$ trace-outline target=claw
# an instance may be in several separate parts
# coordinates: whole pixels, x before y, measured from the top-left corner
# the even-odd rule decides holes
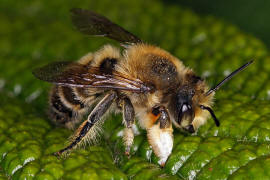
[[[59,150],[58,152],[53,153],[53,155],[57,157],[59,160],[62,154]]]
[[[163,168],[166,164],[167,158],[161,158],[158,162],[161,168]]]
[[[126,147],[125,154],[129,159],[130,157],[130,147],[128,147],[130,146]]]
[[[166,163],[161,163],[160,166],[161,168],[165,168],[164,167]]]

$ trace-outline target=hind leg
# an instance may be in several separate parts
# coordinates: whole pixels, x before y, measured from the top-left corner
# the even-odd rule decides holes
[[[91,129],[100,119],[106,112],[109,108],[115,99],[116,97],[116,93],[114,92],[111,93],[106,95],[96,106],[93,110],[88,117],[88,119],[82,123],[82,124],[77,130],[75,134],[75,139],[65,148],[61,150],[56,153],[58,155],[60,155],[65,152],[72,149],[82,142],[88,139],[86,138],[92,135],[89,133]]]

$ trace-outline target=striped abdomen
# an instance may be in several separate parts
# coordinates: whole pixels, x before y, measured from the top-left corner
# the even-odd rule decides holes
[[[65,86],[54,86],[52,89],[49,100],[50,106],[49,112],[51,118],[59,124],[64,125],[69,128],[73,128],[75,124],[79,122],[85,114],[89,111],[92,104],[98,101],[105,91],[101,89],[91,88],[73,88]],[[95,53],[90,53],[81,58],[78,62],[83,65],[90,67],[99,67],[101,71],[111,75],[113,72],[118,59],[120,59],[120,50],[109,45],[105,46]]]
[[[98,96],[102,94],[99,92],[87,91],[87,89],[78,88],[74,88],[61,86],[54,86],[52,89],[49,99],[50,106],[49,109],[50,116],[57,124],[61,124],[66,126],[68,128],[73,128],[76,123],[80,122],[81,119],[89,109],[92,103],[96,101]]]

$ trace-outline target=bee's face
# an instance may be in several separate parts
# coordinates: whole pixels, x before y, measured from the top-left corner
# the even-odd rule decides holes
[[[169,108],[173,116],[174,122],[175,125],[180,128],[190,133],[194,133],[198,127],[194,127],[193,123],[198,124],[193,120],[197,117],[201,115],[203,110],[200,107],[201,104],[209,104],[212,100],[211,96],[207,97],[205,96],[205,92],[206,92],[208,88],[204,81],[200,78],[194,75],[187,75],[185,78],[185,84],[182,85],[177,89],[172,97]]]
[[[194,111],[193,102],[192,100],[195,92],[193,89],[189,89],[188,87],[182,89],[176,94],[175,103],[176,108],[175,119],[176,123],[185,130],[191,133],[193,133],[195,132],[194,128],[192,124],[195,115]]]

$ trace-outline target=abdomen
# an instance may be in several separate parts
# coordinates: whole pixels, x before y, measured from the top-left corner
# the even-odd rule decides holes
[[[82,117],[88,112],[91,106],[98,98],[102,93],[85,89],[79,88],[75,88],[60,86],[53,86],[49,97],[49,115],[52,120],[58,124],[66,126],[68,128],[74,128],[75,124],[81,121]]]
[[[73,128],[77,123],[81,121],[82,117],[89,111],[93,104],[99,100],[102,96],[104,94],[105,90],[93,88],[77,88],[65,86],[53,86],[49,98],[49,105],[50,103],[49,112],[50,118],[58,124],[64,125],[68,128]],[[120,58],[120,54],[119,50],[109,45],[108,44],[95,53],[90,53],[82,57],[78,62],[79,63],[90,68],[91,66],[95,67],[99,67],[101,71],[110,74],[114,71],[114,67],[117,63]]]

